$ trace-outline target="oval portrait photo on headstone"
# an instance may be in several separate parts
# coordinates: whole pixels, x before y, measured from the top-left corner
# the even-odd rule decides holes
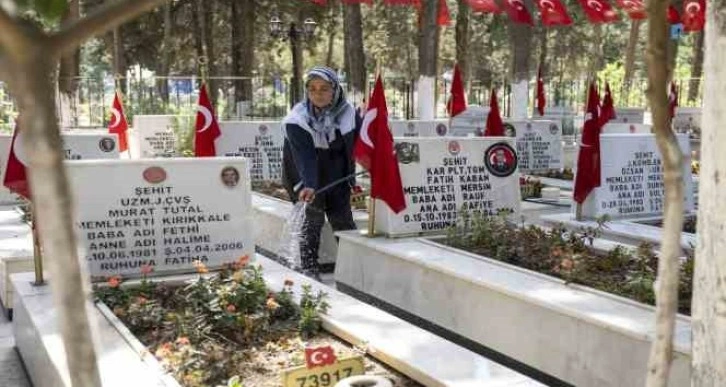
[[[448,130],[447,129],[446,125],[442,123],[438,123],[435,129],[438,136],[444,136],[446,135]]]
[[[556,135],[559,131],[559,129],[557,125],[555,124],[551,124],[549,127],[549,131],[551,135]]]
[[[233,188],[237,186],[240,179],[240,175],[238,170],[234,167],[230,166],[227,166],[222,169],[220,177],[222,182],[226,187]]]
[[[264,136],[265,135],[268,133],[268,126],[263,124],[258,127],[259,134]]]
[[[518,161],[516,153],[512,147],[508,144],[503,142],[492,144],[485,152],[484,159],[485,166],[491,174],[498,177],[507,177],[514,173],[517,167]]]
[[[448,143],[448,151],[450,155],[455,156],[459,154],[461,150],[461,147],[458,141],[454,140]]]
[[[113,151],[115,148],[115,141],[113,138],[109,137],[103,137],[99,142],[99,146],[100,150],[107,153]]]
[[[166,180],[167,175],[166,171],[162,168],[157,166],[153,166],[148,168],[144,170],[142,175],[144,180],[152,184],[157,184],[162,182]]]
[[[408,142],[401,142],[395,144],[395,149],[397,158],[400,164],[405,164],[416,163],[420,162],[419,145],[420,144]]]

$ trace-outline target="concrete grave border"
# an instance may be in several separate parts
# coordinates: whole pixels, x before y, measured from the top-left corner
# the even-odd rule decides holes
[[[341,232],[335,279],[341,289],[366,296],[392,308],[418,317],[449,339],[480,353],[498,354],[497,360],[526,374],[556,385],[599,386],[643,386],[650,345],[655,335],[654,329],[655,313],[653,307],[584,287],[566,283],[558,279],[439,244],[430,239],[420,238],[394,239],[372,238],[353,232]],[[691,323],[689,317],[678,315],[676,328],[674,358],[670,379],[672,385],[688,385],[690,381]],[[603,240],[596,240],[595,248],[607,248],[616,244]]]
[[[266,282],[272,289],[281,289],[286,279],[293,279],[295,296],[300,297],[302,284],[311,283],[313,293],[322,290],[329,294],[330,312],[322,317],[324,329],[353,345],[366,348],[368,354],[426,386],[499,386],[538,387],[542,384],[393,316],[292,271],[260,255],[256,255],[254,264],[261,264]],[[32,279],[32,273],[15,274],[12,279],[18,294],[14,326],[16,343],[34,385],[46,387],[68,386],[69,382],[62,342],[57,332],[55,317],[56,312],[48,287],[34,288],[29,283]],[[101,375],[105,386],[178,386],[177,382],[162,371],[157,362],[119,320],[111,316],[107,308],[90,306],[91,318],[98,324],[102,350],[98,353]],[[167,281],[182,281],[197,275],[163,277]]]

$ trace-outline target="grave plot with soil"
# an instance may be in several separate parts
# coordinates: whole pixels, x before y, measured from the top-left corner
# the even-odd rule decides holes
[[[547,230],[534,225],[520,227],[508,222],[502,217],[486,217],[475,214],[464,214],[456,226],[449,229],[443,244],[469,252],[575,283],[651,305],[655,302],[653,286],[656,276],[658,259],[651,244],[643,243],[634,252],[622,247],[605,252],[595,250],[592,246],[594,239],[598,238],[603,226],[583,229],[579,232],[570,232],[563,225]],[[679,312],[689,316],[690,308],[694,262],[692,250],[680,261],[679,288]]]
[[[283,370],[304,364],[304,351],[306,347],[332,346],[339,360],[364,353],[365,349],[354,348],[332,335],[322,330],[320,315],[327,312],[326,294],[321,292],[313,294],[308,286],[303,286],[299,302],[295,301],[292,281],[286,281],[283,289],[273,291],[267,287],[260,268],[249,264],[246,256],[214,275],[206,274],[207,270],[202,263],[197,264],[198,277],[184,283],[168,284],[143,278],[138,286],[125,286],[119,277],[111,277],[105,286],[96,287],[94,294],[97,300],[104,303],[148,349],[170,375],[185,387],[228,385],[230,379],[239,379],[239,386],[281,386]],[[420,385],[367,356],[364,359],[365,374],[388,377],[396,386],[418,386]],[[332,386],[345,375],[332,374],[317,380],[320,386]],[[144,275],[150,274],[152,268],[145,268]]]

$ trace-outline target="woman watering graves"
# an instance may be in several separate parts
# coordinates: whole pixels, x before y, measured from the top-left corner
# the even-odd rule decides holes
[[[318,253],[322,228],[324,224],[326,215],[334,231],[355,229],[350,203],[351,188],[355,185],[353,178],[317,194],[317,190],[334,181],[354,174],[355,166],[352,155],[352,151],[360,120],[352,105],[348,103],[335,71],[326,67],[314,67],[306,74],[305,83],[306,92],[304,100],[294,106],[282,123],[282,127],[285,138],[283,152],[283,183],[294,203],[299,201],[307,203],[301,235],[300,246],[301,265],[303,273],[319,280]]]

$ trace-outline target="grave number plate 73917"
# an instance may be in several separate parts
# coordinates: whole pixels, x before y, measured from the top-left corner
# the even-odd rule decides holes
[[[293,368],[283,371],[283,387],[332,387],[339,381],[348,377],[356,375],[362,375],[364,372],[364,364],[363,357],[358,356],[352,358],[344,359],[339,361],[334,364],[320,367],[308,368],[302,366]]]

